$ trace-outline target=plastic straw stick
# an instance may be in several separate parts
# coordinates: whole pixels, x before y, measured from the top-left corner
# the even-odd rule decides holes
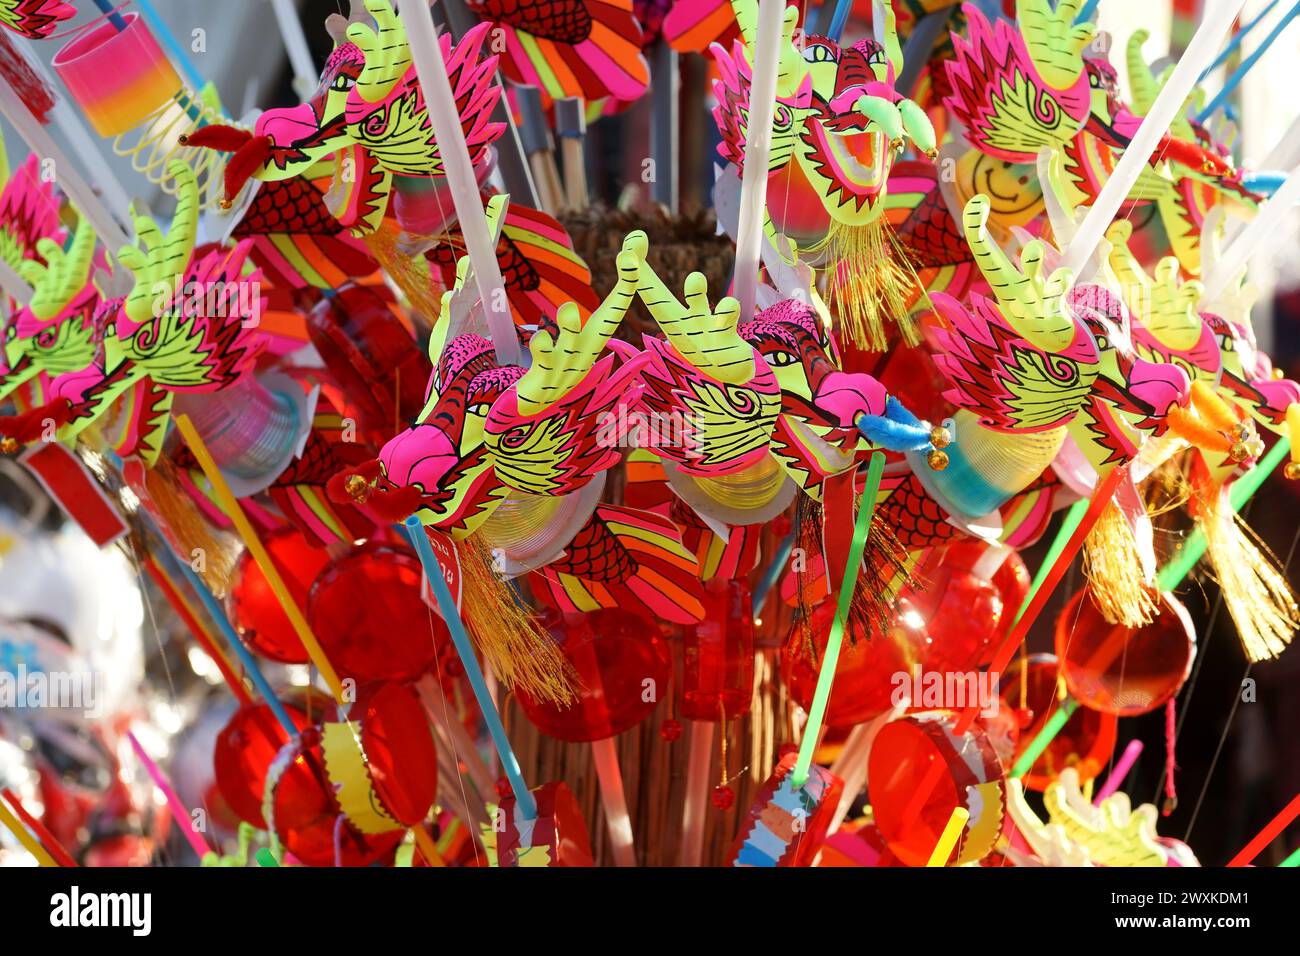
[[[1038,734],[1015,763],[1010,776],[1017,778],[1024,776],[1063,728],[1078,707],[1078,702],[1072,699],[1065,699],[1046,722]]]
[[[111,255],[129,243],[129,238],[99,198],[77,171],[74,165],[66,156],[8,83],[0,83],[0,110],[35,154],[52,161],[57,183],[73,202],[79,212],[89,220],[99,238]],[[96,177],[113,175],[105,163],[101,167],[90,171]]]
[[[298,730],[259,667],[256,660],[239,639],[220,604],[193,570],[182,561],[180,567],[183,575],[189,583],[226,641],[290,740],[297,736]]]
[[[1224,104],[1247,74],[1296,16],[1300,14],[1300,2],[1290,9],[1254,51],[1228,76],[1220,90],[1202,110],[1197,117],[1197,121],[1204,124],[1213,113]]]
[[[0,800],[0,822],[10,829],[13,834],[28,852],[36,859],[41,867],[58,867],[58,864],[33,835],[13,813],[4,802]]]
[[[752,603],[752,610],[755,620],[759,620],[768,597],[778,580],[792,552],[794,543],[794,535],[792,531],[779,543],[771,561],[759,581],[754,591]]]
[[[953,811],[926,865],[928,867],[945,867],[962,831],[969,819],[969,809],[958,805]]]
[[[1300,794],[1297,794],[1283,810],[1226,865],[1230,867],[1243,867],[1249,865],[1260,852],[1274,839],[1281,834],[1300,813]]]
[[[112,0],[94,0],[96,5],[107,17],[109,21],[119,32],[126,29],[127,25],[125,20],[117,10]]]
[[[522,365],[522,356],[496,255],[496,246],[492,239],[440,47],[435,35],[431,12],[426,3],[403,3],[399,17],[406,31],[409,46],[450,189],[458,220],[473,269],[478,291],[499,364]]]
[[[46,850],[59,867],[74,868],[78,866],[76,862],[54,835],[38,820],[30,815],[15,792],[6,787],[0,790],[0,795],[9,805],[22,824],[26,826]]]
[[[836,0],[832,16],[826,35],[830,39],[838,41],[842,35],[852,6],[851,0]]]
[[[1248,23],[1237,30],[1219,55],[1200,77],[1201,82],[1212,72],[1226,61],[1241,44],[1245,37],[1263,20],[1268,16],[1280,0],[1270,0],[1266,7],[1254,18]]]
[[[132,731],[128,730],[127,737],[137,757],[158,790],[163,794],[179,828],[200,860],[212,850],[195,828],[189,809],[183,803],[161,770],[145,751]]]
[[[296,634],[338,703],[342,706],[346,704],[343,688],[339,678],[271,558],[193,424],[186,414],[176,416],[176,424],[214,490],[219,505],[234,525],[249,552],[259,567],[289,620]]]
[[[1238,511],[1250,499],[1269,476],[1286,457],[1290,448],[1289,438],[1283,437],[1277,441],[1264,457],[1245,475],[1233,482],[1229,489],[1230,503],[1234,511]],[[1175,591],[1206,551],[1206,541],[1203,531],[1196,527],[1187,537],[1179,550],[1157,575],[1157,584],[1161,591]]]
[[[860,502],[848,558],[838,597],[837,610],[822,658],[815,691],[797,758],[791,777],[791,785],[797,790],[806,782],[832,689],[850,605],[857,581],[884,466],[884,454],[874,451],[869,462],[866,483]]]
[[[1279,866],[1289,868],[1300,867],[1300,848],[1298,848],[1290,854]]]
[[[740,322],[748,321],[754,316],[765,218],[769,160],[785,6],[784,0],[759,0],[757,31],[752,56],[752,77],[740,200],[733,288],[740,307]]]
[[[445,867],[446,863],[429,834],[422,824],[417,824],[412,830],[415,843],[421,854],[430,867]]]
[[[623,781],[614,740],[608,737],[590,742],[611,848],[617,867],[636,867],[636,861],[632,826],[627,806]]]
[[[412,516],[406,519],[404,530],[418,553],[426,576],[483,716],[490,736],[501,761],[503,771],[513,791],[519,808],[527,819],[535,819],[537,814],[536,802],[525,783],[517,760],[489,691],[470,639],[427,536],[418,518]]]
[[[688,761],[681,839],[679,844],[678,867],[697,867],[701,865],[704,822],[709,789],[709,772],[711,763],[715,722],[709,721],[691,721]]]
[[[19,306],[25,306],[29,304],[33,295],[33,288],[6,262],[0,259],[0,287],[17,302]]]
[[[1106,780],[1095,794],[1093,801],[1094,805],[1099,805],[1120,787],[1136,762],[1143,749],[1143,743],[1136,739],[1129,742],[1120,758],[1116,763]]]
[[[1146,164],[1181,109],[1201,72],[1212,60],[1222,40],[1228,33],[1245,0],[1224,0],[1206,8],[1202,23],[1128,146],[1065,251],[1063,265],[1078,275],[1088,262]]]
[[[1033,598],[1056,563],[1082,519],[1088,507],[1089,499],[1081,499],[1073,504],[1067,512],[1061,526],[1035,576],[1013,623],[1020,621],[1028,609]]]
[[[1285,239],[1280,228],[1300,200],[1300,167],[1295,167],[1253,219],[1218,257],[1209,276],[1205,280],[1204,302],[1213,303],[1234,280],[1253,254],[1261,248],[1265,242],[1277,243]]]

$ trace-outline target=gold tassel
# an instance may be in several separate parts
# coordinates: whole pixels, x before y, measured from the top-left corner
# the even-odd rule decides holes
[[[234,536],[213,528],[186,490],[180,486],[175,476],[175,467],[168,458],[162,456],[153,468],[144,471],[145,488],[151,511],[158,516],[160,525],[168,530],[181,560],[189,560],[190,556],[203,555],[195,571],[215,597],[222,598],[229,593],[234,566],[242,548]],[[202,483],[201,475],[196,482]]]
[[[371,254],[406,297],[411,309],[430,326],[439,318],[441,307],[442,282],[434,275],[430,262],[422,255],[410,255],[401,248],[396,230],[392,224],[386,223],[379,230],[364,237],[363,240]],[[449,235],[427,237],[435,242],[450,241]]]
[[[1294,595],[1271,552],[1249,529],[1231,507],[1226,488],[1218,488],[1203,502],[1199,521],[1206,537],[1208,557],[1249,661],[1255,663],[1277,657],[1289,644],[1293,634],[1300,625],[1300,612]]]
[[[1094,603],[1108,623],[1134,628],[1150,623],[1158,611],[1151,584],[1145,579],[1134,533],[1120,508],[1111,501],[1085,540],[1083,566]]]
[[[892,319],[908,346],[919,344],[920,337],[909,308],[916,294],[924,294],[915,271],[887,220],[881,216],[867,225],[853,226],[834,221],[825,239],[810,248],[810,252],[826,251],[827,273],[826,298],[828,305],[837,315],[840,329],[857,347],[884,352],[889,342],[884,328],[886,319]]]
[[[508,585],[492,570],[492,556],[483,536],[475,534],[460,544],[461,566],[463,574],[463,602],[466,628],[496,676],[510,688],[520,688],[531,697],[565,707],[576,701],[577,673],[545,630],[532,610],[516,600]]]

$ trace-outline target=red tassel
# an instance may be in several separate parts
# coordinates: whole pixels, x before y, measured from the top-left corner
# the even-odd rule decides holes
[[[412,486],[404,486],[392,491],[377,489],[371,492],[364,503],[384,520],[393,523],[401,523],[419,508],[422,496],[420,490]]]
[[[71,421],[73,417],[72,403],[64,398],[14,416],[0,416],[0,433],[5,436],[6,451],[16,450],[16,446],[24,446],[44,437],[48,424],[52,422],[55,430]]]
[[[1169,816],[1177,806],[1177,798],[1175,786],[1175,768],[1176,718],[1175,699],[1171,696],[1166,704],[1166,724],[1165,731],[1166,753],[1165,790],[1166,797],[1162,811],[1163,816]]]
[[[208,148],[226,152],[235,152],[252,138],[252,134],[246,130],[235,127],[217,124],[202,127],[181,137],[180,145],[196,148]]]
[[[269,136],[251,137],[236,151],[227,164],[225,172],[225,202],[230,203],[257,169],[263,165],[269,157],[272,147],[272,142]]]

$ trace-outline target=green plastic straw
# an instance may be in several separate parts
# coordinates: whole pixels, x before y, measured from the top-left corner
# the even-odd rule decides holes
[[[1066,699],[1048,720],[1035,738],[1013,766],[1011,776],[1018,779],[1028,772],[1068,721],[1079,705],[1074,699]]]
[[[1233,483],[1229,490],[1230,502],[1233,510],[1238,511],[1256,492],[1289,453],[1291,443],[1287,437],[1282,437],[1252,469]],[[1157,579],[1159,590],[1171,593],[1179,586],[1206,551],[1206,541],[1203,531],[1197,527],[1188,536],[1180,549],[1158,574]]]
[[[1079,525],[1088,507],[1090,499],[1084,498],[1074,503],[1067,512],[1060,528],[1035,576],[1013,623],[1018,623],[1025,614],[1046,577],[1056,563],[1072,535]]]
[[[794,789],[802,787],[807,780],[833,684],[852,595],[857,580],[884,467],[884,455],[874,451],[869,462],[866,483],[857,514],[848,560],[838,597],[837,610],[829,635],[820,668],[815,692],[791,780]]]
[[[1300,848],[1298,848],[1288,856],[1279,866],[1284,867],[1293,868],[1300,867]]]

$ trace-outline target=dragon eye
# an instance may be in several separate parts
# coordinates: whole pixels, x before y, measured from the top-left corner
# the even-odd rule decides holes
[[[353,78],[345,74],[339,74],[334,79],[330,87],[331,91],[348,92],[353,88],[355,82]]]
[[[1109,341],[1105,335],[1098,335],[1096,339],[1096,346],[1099,351],[1105,351],[1109,346]]]
[[[766,356],[767,364],[772,367],[777,368],[790,366],[797,362],[797,358],[793,353],[786,351],[777,351]]]
[[[480,402],[468,407],[467,414],[483,417],[487,415],[490,408],[490,404],[485,402]]]

